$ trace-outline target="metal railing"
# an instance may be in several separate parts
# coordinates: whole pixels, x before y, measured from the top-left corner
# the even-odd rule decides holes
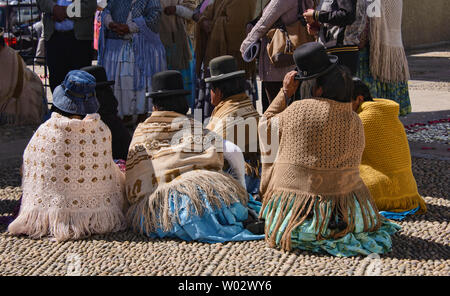
[[[39,40],[42,36],[38,36],[37,32],[33,26],[41,20],[41,13],[38,8],[35,0],[0,0],[0,27],[4,26],[4,38],[7,45],[16,50],[17,50],[28,66],[31,66],[33,72],[36,72],[37,63],[36,62],[36,53]],[[45,96],[49,90],[48,71],[46,58],[45,55],[37,58],[42,58],[43,64],[41,65],[44,69],[44,77],[40,77],[44,87]]]

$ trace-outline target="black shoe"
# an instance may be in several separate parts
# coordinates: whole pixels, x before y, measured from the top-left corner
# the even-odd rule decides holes
[[[260,220],[253,222],[246,225],[245,228],[254,234],[259,235],[264,234],[265,232],[265,221],[263,220]]]

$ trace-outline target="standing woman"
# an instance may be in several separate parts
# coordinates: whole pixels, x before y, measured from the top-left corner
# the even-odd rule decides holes
[[[119,114],[126,122],[131,120],[132,115],[138,115],[138,121],[143,121],[151,109],[150,103],[146,98],[146,92],[151,91],[151,75],[166,69],[166,62],[165,51],[158,34],[159,24],[161,13],[161,8],[159,0],[110,0],[102,15],[102,25],[99,42],[99,64],[105,68],[109,80],[115,80],[114,93],[119,102]]]
[[[165,48],[167,61],[167,66],[168,70],[176,70],[182,73],[185,89],[192,90],[193,85],[193,81],[191,73],[191,64],[193,57],[193,48],[187,29],[187,22],[192,20],[192,18],[196,4],[196,0],[160,0],[163,11],[159,29],[161,40]],[[188,98],[190,108],[193,108],[194,100],[192,93]]]
[[[196,108],[203,110],[203,119],[208,118],[211,114],[214,108],[211,104],[210,94],[211,90],[210,85],[205,82],[205,79],[210,77],[209,64],[211,60],[219,56],[228,55],[234,56],[237,60],[238,68],[246,71],[246,92],[254,103],[257,99],[255,67],[255,63],[245,63],[240,52],[240,47],[247,34],[246,30],[246,26],[254,17],[256,5],[256,0],[225,0],[221,1],[215,1],[211,4],[205,0],[201,8],[206,7],[199,19],[196,27],[195,36],[196,72],[198,87],[198,95],[196,98]]]
[[[365,84],[369,86],[372,97],[388,99],[395,101],[400,105],[400,116],[404,116],[411,113],[411,105],[408,87],[408,81],[410,77],[408,63],[402,41],[401,27],[402,19],[402,10],[403,2],[396,0],[381,0],[381,17],[368,18],[368,24],[367,28],[361,35],[360,56],[359,67],[357,75]]]
[[[273,27],[278,20],[287,25],[291,24],[297,21],[298,13],[300,9],[305,10],[314,8],[314,0],[272,0],[265,8],[261,17],[243,42],[240,49],[243,55],[250,47],[261,39],[261,43],[259,57],[259,75],[262,82],[262,96],[263,112],[267,109],[270,104],[277,95],[282,87],[285,74],[295,69],[294,61],[291,66],[283,67],[275,67],[270,60],[267,51],[267,46],[269,41],[266,35]],[[314,41],[312,38],[307,41]],[[301,9],[299,3],[303,5]]]
[[[321,0],[315,10],[309,10],[303,14],[308,24],[308,29],[311,35],[315,35],[320,43],[324,45],[328,53],[338,56],[340,64],[346,66],[354,76],[358,70],[359,52],[359,36],[364,29],[366,24],[366,13],[367,5],[366,0]]]

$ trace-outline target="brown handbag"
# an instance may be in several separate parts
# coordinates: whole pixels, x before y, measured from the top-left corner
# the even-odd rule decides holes
[[[266,35],[269,40],[267,47],[267,51],[269,59],[274,66],[278,68],[282,68],[290,66],[294,64],[293,58],[293,54],[296,48],[305,43],[315,41],[313,36],[308,34],[306,26],[299,20],[289,25],[282,24],[281,19],[275,24],[275,28],[271,29]],[[300,5],[301,0],[299,2],[299,8],[301,4]]]

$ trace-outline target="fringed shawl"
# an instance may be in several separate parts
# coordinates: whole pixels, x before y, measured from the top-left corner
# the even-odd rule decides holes
[[[273,211],[266,226],[276,222],[273,230],[266,229],[266,240],[275,247],[277,232],[291,207],[292,211],[281,240],[281,247],[286,250],[291,250],[291,232],[310,217],[322,217],[316,223],[317,240],[329,238],[339,238],[354,230],[355,198],[362,209],[364,221],[364,231],[375,231],[380,225],[379,215],[371,210],[376,208],[369,191],[360,178],[358,169],[364,147],[364,138],[363,127],[357,114],[352,111],[350,103],[341,103],[323,98],[307,99],[295,102],[282,112],[284,96],[281,92],[265,113],[266,118],[260,122],[260,135],[276,117],[277,118],[280,137],[279,150],[270,152],[276,155],[274,163],[263,164],[263,174],[261,182],[261,193],[263,197],[263,214],[267,206],[277,205],[279,211]],[[338,218],[344,226],[330,231],[329,236],[324,235],[331,221],[331,217]],[[262,146],[261,153],[269,153],[266,148]],[[268,139],[261,139],[261,143],[266,143]],[[274,222],[276,212],[280,213]],[[326,216],[331,212],[332,216]]]
[[[407,82],[410,78],[408,63],[402,41],[402,30],[401,26],[402,20],[402,11],[403,1],[399,0],[380,0],[381,4],[381,17],[373,17],[369,18],[370,24],[370,69],[373,76],[383,82]]]
[[[213,131],[222,137],[238,146],[243,151],[246,162],[246,174],[259,176],[259,157],[258,128],[259,114],[254,107],[251,101],[245,93],[243,93],[231,97],[224,100],[217,105],[213,111],[209,122],[206,129]]]
[[[25,149],[23,160],[23,177],[22,181],[23,197],[20,212],[16,220],[10,224],[8,230],[13,234],[26,234],[33,238],[40,238],[47,235],[55,237],[57,241],[82,238],[94,234],[102,234],[122,230],[126,227],[125,220],[123,213],[125,205],[124,192],[124,176],[112,159],[110,131],[97,114],[88,114],[84,120],[72,119],[53,113],[51,118],[40,126]]]
[[[181,213],[176,209],[170,209],[170,192],[176,192],[188,195],[194,205],[194,209],[189,209],[187,215],[194,214],[201,215],[207,203],[220,209],[222,201],[227,205],[237,202],[247,205],[248,195],[242,186],[230,176],[222,173],[223,161],[223,154],[217,152],[215,135],[207,135],[207,131],[202,129],[202,125],[183,115],[174,112],[162,111],[154,111],[151,117],[137,127],[130,148],[127,162],[126,185],[127,197],[131,205],[127,217],[135,230],[153,232],[159,229],[170,231]],[[201,195],[199,189],[203,190],[207,196],[207,201]],[[146,225],[141,225],[143,220]]]

